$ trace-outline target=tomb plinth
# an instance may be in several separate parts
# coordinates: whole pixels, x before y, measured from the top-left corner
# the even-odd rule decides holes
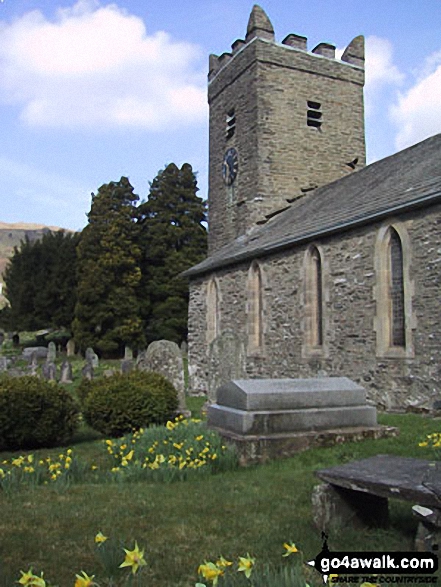
[[[223,437],[236,445],[243,463],[288,456],[312,446],[330,445],[350,440],[359,440],[365,438],[376,438],[397,433],[396,429],[377,425],[376,407],[367,405],[365,389],[346,377],[303,379],[249,379],[228,381],[217,389],[217,402],[208,407],[207,418],[209,427],[218,431]]]

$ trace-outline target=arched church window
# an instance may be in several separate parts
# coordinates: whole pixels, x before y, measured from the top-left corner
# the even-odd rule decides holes
[[[322,270],[322,265],[320,253],[316,247],[313,247],[310,252],[310,280],[311,280],[309,293],[310,297],[311,319],[311,345],[317,347],[323,346],[323,293]]]
[[[211,278],[207,286],[207,315],[206,313],[207,321],[207,344],[211,343],[220,333],[220,311],[219,288],[217,280],[215,278]]]
[[[411,245],[404,223],[397,222],[393,225],[386,225],[381,228],[378,233],[375,251],[376,284],[374,290],[374,296],[376,304],[376,314],[374,325],[377,337],[377,356],[404,358],[414,356],[413,341],[413,330],[416,322],[412,308],[413,283],[410,279],[410,267]]]
[[[390,260],[389,291],[391,331],[391,346],[405,347],[405,318],[404,295],[403,258],[403,251],[400,237],[394,228],[390,228],[390,233],[389,250]]]
[[[263,304],[262,275],[261,268],[257,262],[253,262],[250,268],[248,278],[248,310],[247,314],[248,322],[248,347],[250,351],[258,351],[262,349],[263,345]]]

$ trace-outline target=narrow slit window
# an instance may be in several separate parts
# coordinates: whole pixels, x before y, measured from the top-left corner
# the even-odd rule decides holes
[[[316,128],[320,128],[322,124],[322,118],[321,103],[314,101],[307,101],[307,125]]]
[[[322,265],[319,251],[315,248],[311,251],[311,284],[312,288],[311,295],[312,299],[311,302],[311,341],[313,346],[320,347],[323,345],[323,312],[322,279]]]
[[[234,135],[236,126],[236,120],[234,108],[227,113],[226,118],[226,139],[228,140]]]
[[[402,244],[399,236],[395,230],[391,228],[390,243],[390,281],[389,286],[391,310],[391,346],[396,347],[405,347],[405,319],[404,296],[403,256]]]

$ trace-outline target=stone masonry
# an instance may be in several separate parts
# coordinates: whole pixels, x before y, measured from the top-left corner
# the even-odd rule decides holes
[[[422,404],[428,406],[439,395],[441,375],[439,342],[440,338],[441,310],[439,299],[441,256],[441,204],[422,211],[410,213],[399,219],[409,233],[411,244],[411,270],[415,293],[412,299],[412,317],[414,326],[412,338],[413,356],[402,360],[377,356],[376,334],[374,324],[376,311],[375,288],[378,277],[375,270],[375,237],[383,223],[378,223],[319,241],[327,270],[324,276],[327,323],[325,334],[327,357],[303,357],[304,328],[303,263],[307,244],[287,253],[280,253],[261,259],[261,268],[265,276],[264,299],[264,349],[260,356],[247,356],[246,369],[249,377],[310,377],[318,374],[332,376],[346,376],[365,387],[369,398],[379,406],[388,409]],[[222,293],[222,328],[232,328],[245,337],[246,330],[245,293],[249,264],[243,263],[233,271],[221,270],[216,273]],[[207,350],[205,341],[206,319],[205,303],[207,282],[211,276],[195,279],[192,283],[190,301],[189,353],[192,366],[200,376],[198,380],[206,380]]]

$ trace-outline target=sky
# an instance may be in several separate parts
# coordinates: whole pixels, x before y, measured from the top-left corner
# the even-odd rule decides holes
[[[253,0],[115,0],[0,0],[0,222],[33,222],[80,231],[86,224],[92,195],[102,185],[126,175],[142,200],[148,198],[149,182],[169,163],[190,163],[197,174],[200,196],[207,198],[208,169],[208,123],[207,88],[208,54],[228,52],[234,40],[244,38]],[[290,32],[308,37],[309,51],[321,42],[333,43],[340,52],[360,33],[366,37],[365,119],[368,163],[378,160],[441,131],[441,0],[262,0],[260,4],[272,21],[278,43]]]

